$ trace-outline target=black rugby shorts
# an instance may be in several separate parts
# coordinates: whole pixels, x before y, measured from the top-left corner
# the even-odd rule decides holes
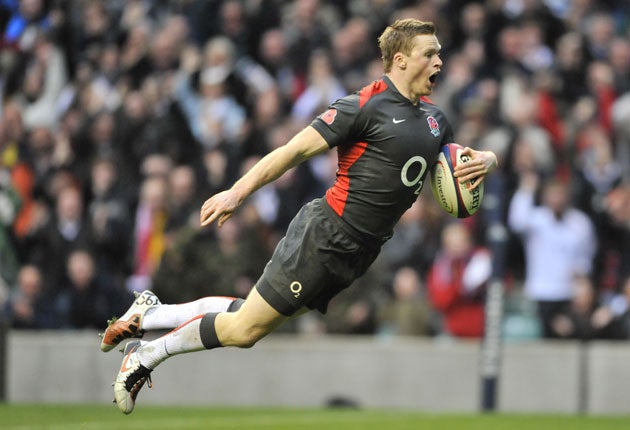
[[[329,302],[334,296],[347,287],[357,278],[363,275],[376,258],[380,250],[381,244],[362,243],[347,233],[348,226],[343,226],[343,222],[321,197],[309,203],[302,208],[289,225],[286,235],[279,243],[274,252],[255,288],[272,307],[285,316],[290,316],[303,307],[307,307],[325,313]]]

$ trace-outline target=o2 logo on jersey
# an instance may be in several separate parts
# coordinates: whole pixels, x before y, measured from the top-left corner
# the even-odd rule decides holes
[[[330,108],[332,109],[329,109],[321,115],[321,119],[328,125],[332,125],[335,119],[337,114],[337,110],[334,108]]]
[[[403,166],[401,170],[401,180],[403,184],[407,187],[411,187],[416,188],[414,192],[415,196],[419,194],[423,186],[422,178],[427,168],[427,162],[423,157],[419,156],[414,156],[407,161]],[[409,178],[409,170],[417,163],[419,163],[419,172],[415,178]]]
[[[431,134],[437,137],[441,134],[440,133],[439,125],[436,119],[432,116],[428,116],[427,118],[428,126],[429,124]]]

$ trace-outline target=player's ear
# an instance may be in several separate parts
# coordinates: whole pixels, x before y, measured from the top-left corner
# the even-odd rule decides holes
[[[407,57],[401,52],[396,52],[393,57],[393,65],[403,70],[406,69],[407,65]]]

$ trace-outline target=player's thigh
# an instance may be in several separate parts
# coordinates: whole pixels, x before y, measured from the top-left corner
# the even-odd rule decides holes
[[[246,344],[255,342],[270,333],[284,322],[290,318],[281,314],[265,301],[254,287],[249,294],[246,300],[238,311],[233,313],[222,313],[218,315],[215,323],[219,339],[224,346]]]

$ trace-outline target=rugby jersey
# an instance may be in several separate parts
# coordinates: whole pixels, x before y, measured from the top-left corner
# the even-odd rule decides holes
[[[386,75],[360,90],[336,101],[310,125],[321,134],[331,148],[336,146],[338,153],[338,167],[334,184],[327,190],[325,198],[330,207],[350,226],[363,235],[376,240],[384,241],[391,237],[394,225],[417,198],[427,177],[428,171],[435,162],[442,144],[453,142],[452,129],[445,116],[429,99],[423,98],[415,105],[398,91]]]

